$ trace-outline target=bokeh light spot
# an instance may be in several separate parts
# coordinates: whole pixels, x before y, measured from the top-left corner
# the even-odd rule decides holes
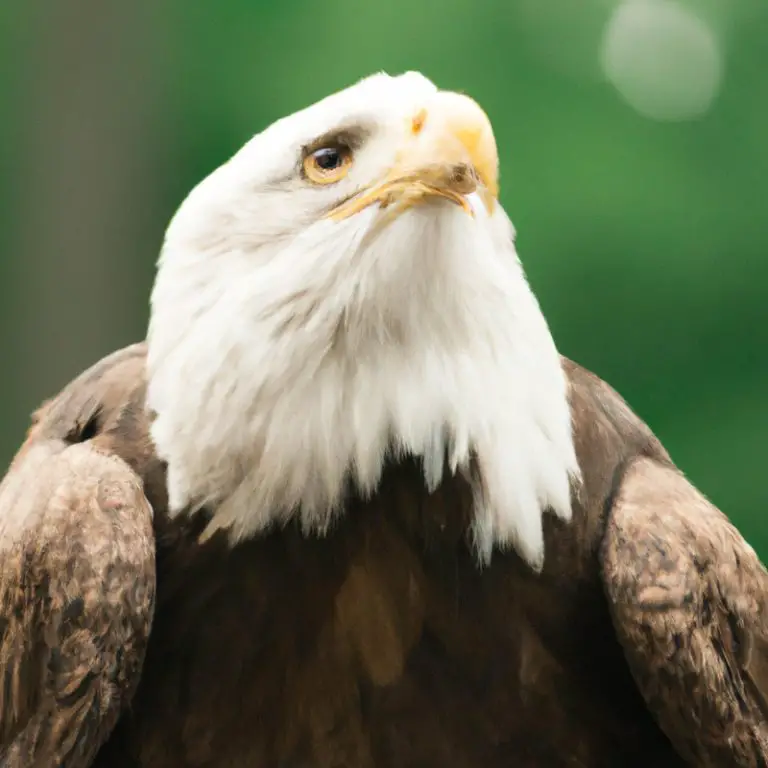
[[[700,117],[710,109],[720,89],[724,65],[721,45],[711,25],[686,6],[673,0],[627,0],[617,6],[605,29],[601,49],[601,63],[605,75],[626,102],[639,113],[648,118],[662,121],[680,121]]]

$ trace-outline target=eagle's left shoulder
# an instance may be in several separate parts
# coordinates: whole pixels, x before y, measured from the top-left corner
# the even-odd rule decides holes
[[[657,457],[638,455],[626,467],[610,501],[599,557],[604,587],[617,637],[623,648],[635,681],[649,708],[680,754],[694,765],[712,767],[730,765],[754,768],[768,765],[768,574],[755,552],[726,517],[695,488],[673,464]]]
[[[637,685],[651,712],[683,758],[705,768],[728,765],[752,768],[768,765],[768,573],[755,552],[723,513],[707,500],[674,464],[661,442],[612,387],[578,364],[562,358],[568,385],[575,443],[583,478],[581,497],[588,513],[573,521],[592,530],[588,540],[597,544],[600,574],[614,628]]]

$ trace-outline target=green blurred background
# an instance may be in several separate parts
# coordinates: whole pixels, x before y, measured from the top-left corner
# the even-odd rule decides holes
[[[0,4],[0,327],[3,373],[0,383],[0,461],[5,465],[24,436],[30,410],[101,355],[144,336],[154,263],[167,221],[190,188],[266,124],[374,71],[421,70],[443,87],[465,90],[483,104],[495,125],[502,158],[502,199],[517,227],[520,253],[561,350],[612,383],[660,436],[684,472],[733,518],[764,557],[768,556],[768,484],[763,484],[768,444],[768,5],[762,0],[397,0],[364,3],[359,0],[207,0],[6,2]]]

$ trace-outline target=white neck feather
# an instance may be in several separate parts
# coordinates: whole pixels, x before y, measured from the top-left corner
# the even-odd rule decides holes
[[[149,338],[149,406],[158,414],[151,431],[161,457],[167,461],[171,514],[208,505],[215,509],[212,527],[229,529],[235,542],[298,515],[306,532],[324,532],[344,506],[343,492],[349,478],[366,494],[374,494],[388,452],[421,456],[428,488],[440,484],[447,454],[449,471],[468,473],[471,457],[477,456],[481,480],[473,479],[475,511],[474,544],[481,563],[489,561],[493,548],[511,545],[536,569],[543,563],[542,513],[548,507],[563,519],[570,519],[570,484],[578,475],[564,373],[553,340],[515,254],[511,225],[500,208],[483,228],[455,207],[425,207],[406,212],[376,235],[372,209],[341,223],[322,222],[270,254],[219,241],[204,241],[180,220],[169,232],[155,288]]]

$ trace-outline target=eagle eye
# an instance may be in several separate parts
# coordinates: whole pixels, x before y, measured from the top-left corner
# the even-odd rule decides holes
[[[346,176],[352,164],[352,150],[346,145],[336,143],[320,147],[307,154],[303,161],[303,170],[306,177],[315,184],[328,184],[337,182]]]

